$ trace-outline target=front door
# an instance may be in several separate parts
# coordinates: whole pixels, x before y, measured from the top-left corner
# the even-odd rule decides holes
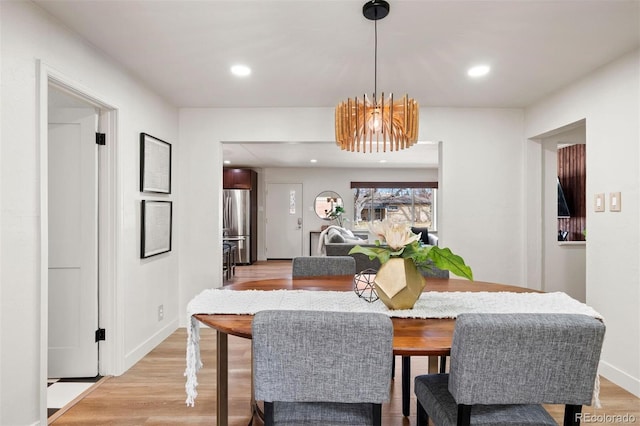
[[[48,170],[49,288],[48,320],[48,376],[53,378],[68,377],[92,377],[98,375],[98,346],[95,340],[95,332],[98,327],[98,225],[97,187],[98,183],[97,162],[97,146],[95,142],[96,112],[94,108],[67,108],[49,110]]]
[[[303,226],[302,219],[302,184],[271,184],[267,184],[266,205],[266,255],[267,259],[291,259],[302,255],[302,232]]]

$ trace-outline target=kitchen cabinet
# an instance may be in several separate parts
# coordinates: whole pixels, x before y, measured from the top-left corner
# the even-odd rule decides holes
[[[250,169],[226,168],[223,171],[223,189],[246,189],[253,190],[257,189],[257,173]]]

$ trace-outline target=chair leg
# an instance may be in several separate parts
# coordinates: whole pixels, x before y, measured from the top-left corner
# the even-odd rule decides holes
[[[222,251],[222,270],[224,274],[224,279],[227,280],[229,279],[229,268],[231,267],[229,264],[229,254],[232,250],[228,248],[224,248]]]
[[[225,265],[225,279],[228,280],[229,278],[229,252],[225,253],[225,261],[224,259]]]
[[[381,426],[381,404],[374,404],[376,403],[372,404],[372,411],[373,425],[376,426]]]
[[[563,421],[564,426],[576,426],[580,424],[580,416],[582,408],[582,405],[573,405],[567,404],[565,406],[564,419],[564,423]]]
[[[416,422],[416,426],[428,426],[428,414],[418,399],[417,402],[417,407]]]
[[[445,374],[446,372],[446,364],[447,356],[440,356],[440,360],[439,371],[440,374]]]
[[[233,278],[235,276],[236,258],[236,249],[235,247],[231,250],[230,255],[230,262],[229,260],[230,266],[230,276]]]
[[[274,422],[274,409],[273,402],[266,402],[265,400],[264,405],[264,426],[273,426]]]
[[[410,392],[411,370],[411,358],[408,356],[402,356],[402,410],[403,416],[408,417],[410,414]]]
[[[472,405],[458,404],[457,425],[458,426],[469,426],[470,424],[471,411]]]
[[[228,279],[228,250],[224,249],[223,250],[223,255],[222,259],[223,269],[223,276],[225,280]]]
[[[396,355],[392,356],[392,365],[391,374],[392,380],[395,376],[395,356]]]

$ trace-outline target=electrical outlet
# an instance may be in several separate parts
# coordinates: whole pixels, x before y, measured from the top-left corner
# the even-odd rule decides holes
[[[162,304],[158,306],[158,321],[162,321],[164,317],[164,309]]]

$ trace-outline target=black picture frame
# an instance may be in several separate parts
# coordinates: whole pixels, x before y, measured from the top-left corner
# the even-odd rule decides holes
[[[140,257],[144,259],[171,251],[172,247],[172,201],[148,200],[141,200],[141,246]]]
[[[171,194],[171,171],[172,149],[171,144],[146,133],[140,133],[140,192]]]

